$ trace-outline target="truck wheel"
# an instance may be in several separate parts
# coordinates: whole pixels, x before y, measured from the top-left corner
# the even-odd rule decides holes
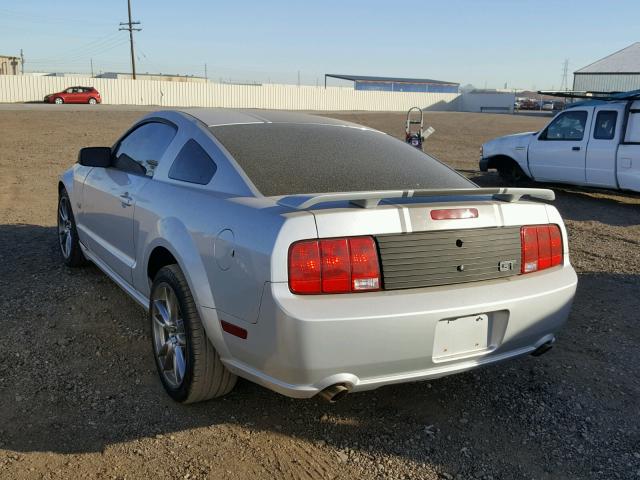
[[[515,184],[520,183],[526,181],[528,177],[517,163],[513,161],[504,162],[499,165],[497,169],[500,176],[503,180],[509,183]]]
[[[64,263],[70,267],[79,267],[86,263],[86,260],[80,246],[77,230],[69,197],[67,192],[63,189],[60,193],[59,197],[57,219],[57,228],[59,244]]]
[[[150,301],[149,318],[151,324],[153,353],[160,378],[167,393],[175,400],[182,403],[192,403],[222,396],[230,392],[235,385],[237,377],[226,369],[221,361],[218,354],[207,337],[185,277],[183,273],[177,265],[170,265],[160,269],[153,282]]]

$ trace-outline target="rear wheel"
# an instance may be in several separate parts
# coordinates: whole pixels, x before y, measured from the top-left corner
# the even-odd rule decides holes
[[[515,184],[523,182],[529,178],[527,176],[520,166],[514,161],[507,161],[501,163],[497,168],[499,174],[501,178],[505,181],[509,183]]]
[[[238,379],[222,363],[218,354],[207,337],[202,324],[193,298],[183,273],[177,265],[170,265],[160,269],[155,278],[152,287],[149,312],[152,334],[152,347],[159,375],[165,389],[174,400],[185,403],[192,403],[222,396],[230,392]]]
[[[54,101],[56,105],[57,104],[63,104],[64,102],[64,100],[62,98],[58,97],[56,97]]]
[[[60,248],[64,263],[70,267],[77,267],[83,265],[86,261],[80,246],[77,231],[70,200],[67,191],[63,189],[59,196],[57,223],[58,239]]]
[[[90,98],[88,101],[89,104],[94,105],[97,103],[96,99],[94,98]]]

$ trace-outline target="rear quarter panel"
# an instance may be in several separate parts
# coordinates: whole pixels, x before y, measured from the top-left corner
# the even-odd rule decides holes
[[[293,239],[314,237],[316,233],[313,217],[307,212],[294,213],[290,222],[284,209],[274,205],[257,207],[253,199],[236,197],[164,182],[150,182],[140,194],[136,207],[135,217],[139,227],[137,257],[143,260],[135,267],[134,280],[136,288],[149,297],[150,283],[147,274],[148,258],[155,247],[163,246],[173,253],[186,276],[197,303],[201,306],[216,309],[220,317],[251,323],[257,322],[260,301],[264,284],[271,279],[272,251],[286,263],[286,249]]]

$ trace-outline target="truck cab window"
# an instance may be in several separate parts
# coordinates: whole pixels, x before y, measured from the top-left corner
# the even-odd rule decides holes
[[[560,114],[556,117],[540,135],[539,140],[558,141],[581,141],[584,136],[586,122],[588,115],[587,111],[571,111]]]
[[[608,111],[602,110],[597,113],[594,129],[593,137],[594,139],[611,140],[614,138],[617,119],[617,111]]]

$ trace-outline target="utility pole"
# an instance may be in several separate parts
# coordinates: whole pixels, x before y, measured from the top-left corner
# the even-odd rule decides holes
[[[91,77],[95,76],[94,75],[93,64],[92,58],[90,59],[91,73]]]
[[[140,25],[140,21],[132,21],[131,10],[131,0],[127,0],[128,4],[128,22],[120,22],[120,26],[119,30],[129,30],[130,42],[131,61],[132,67],[132,79],[135,80],[136,79],[135,60],[134,50],[133,35],[133,31],[141,31],[141,28],[134,28],[134,25]]]
[[[21,65],[21,74],[24,75],[24,59],[23,50],[21,49],[20,48]]]
[[[207,69],[207,65],[205,62],[204,67],[204,69],[205,79],[208,80]]]
[[[300,87],[300,70],[298,70],[297,75],[297,86]]]

